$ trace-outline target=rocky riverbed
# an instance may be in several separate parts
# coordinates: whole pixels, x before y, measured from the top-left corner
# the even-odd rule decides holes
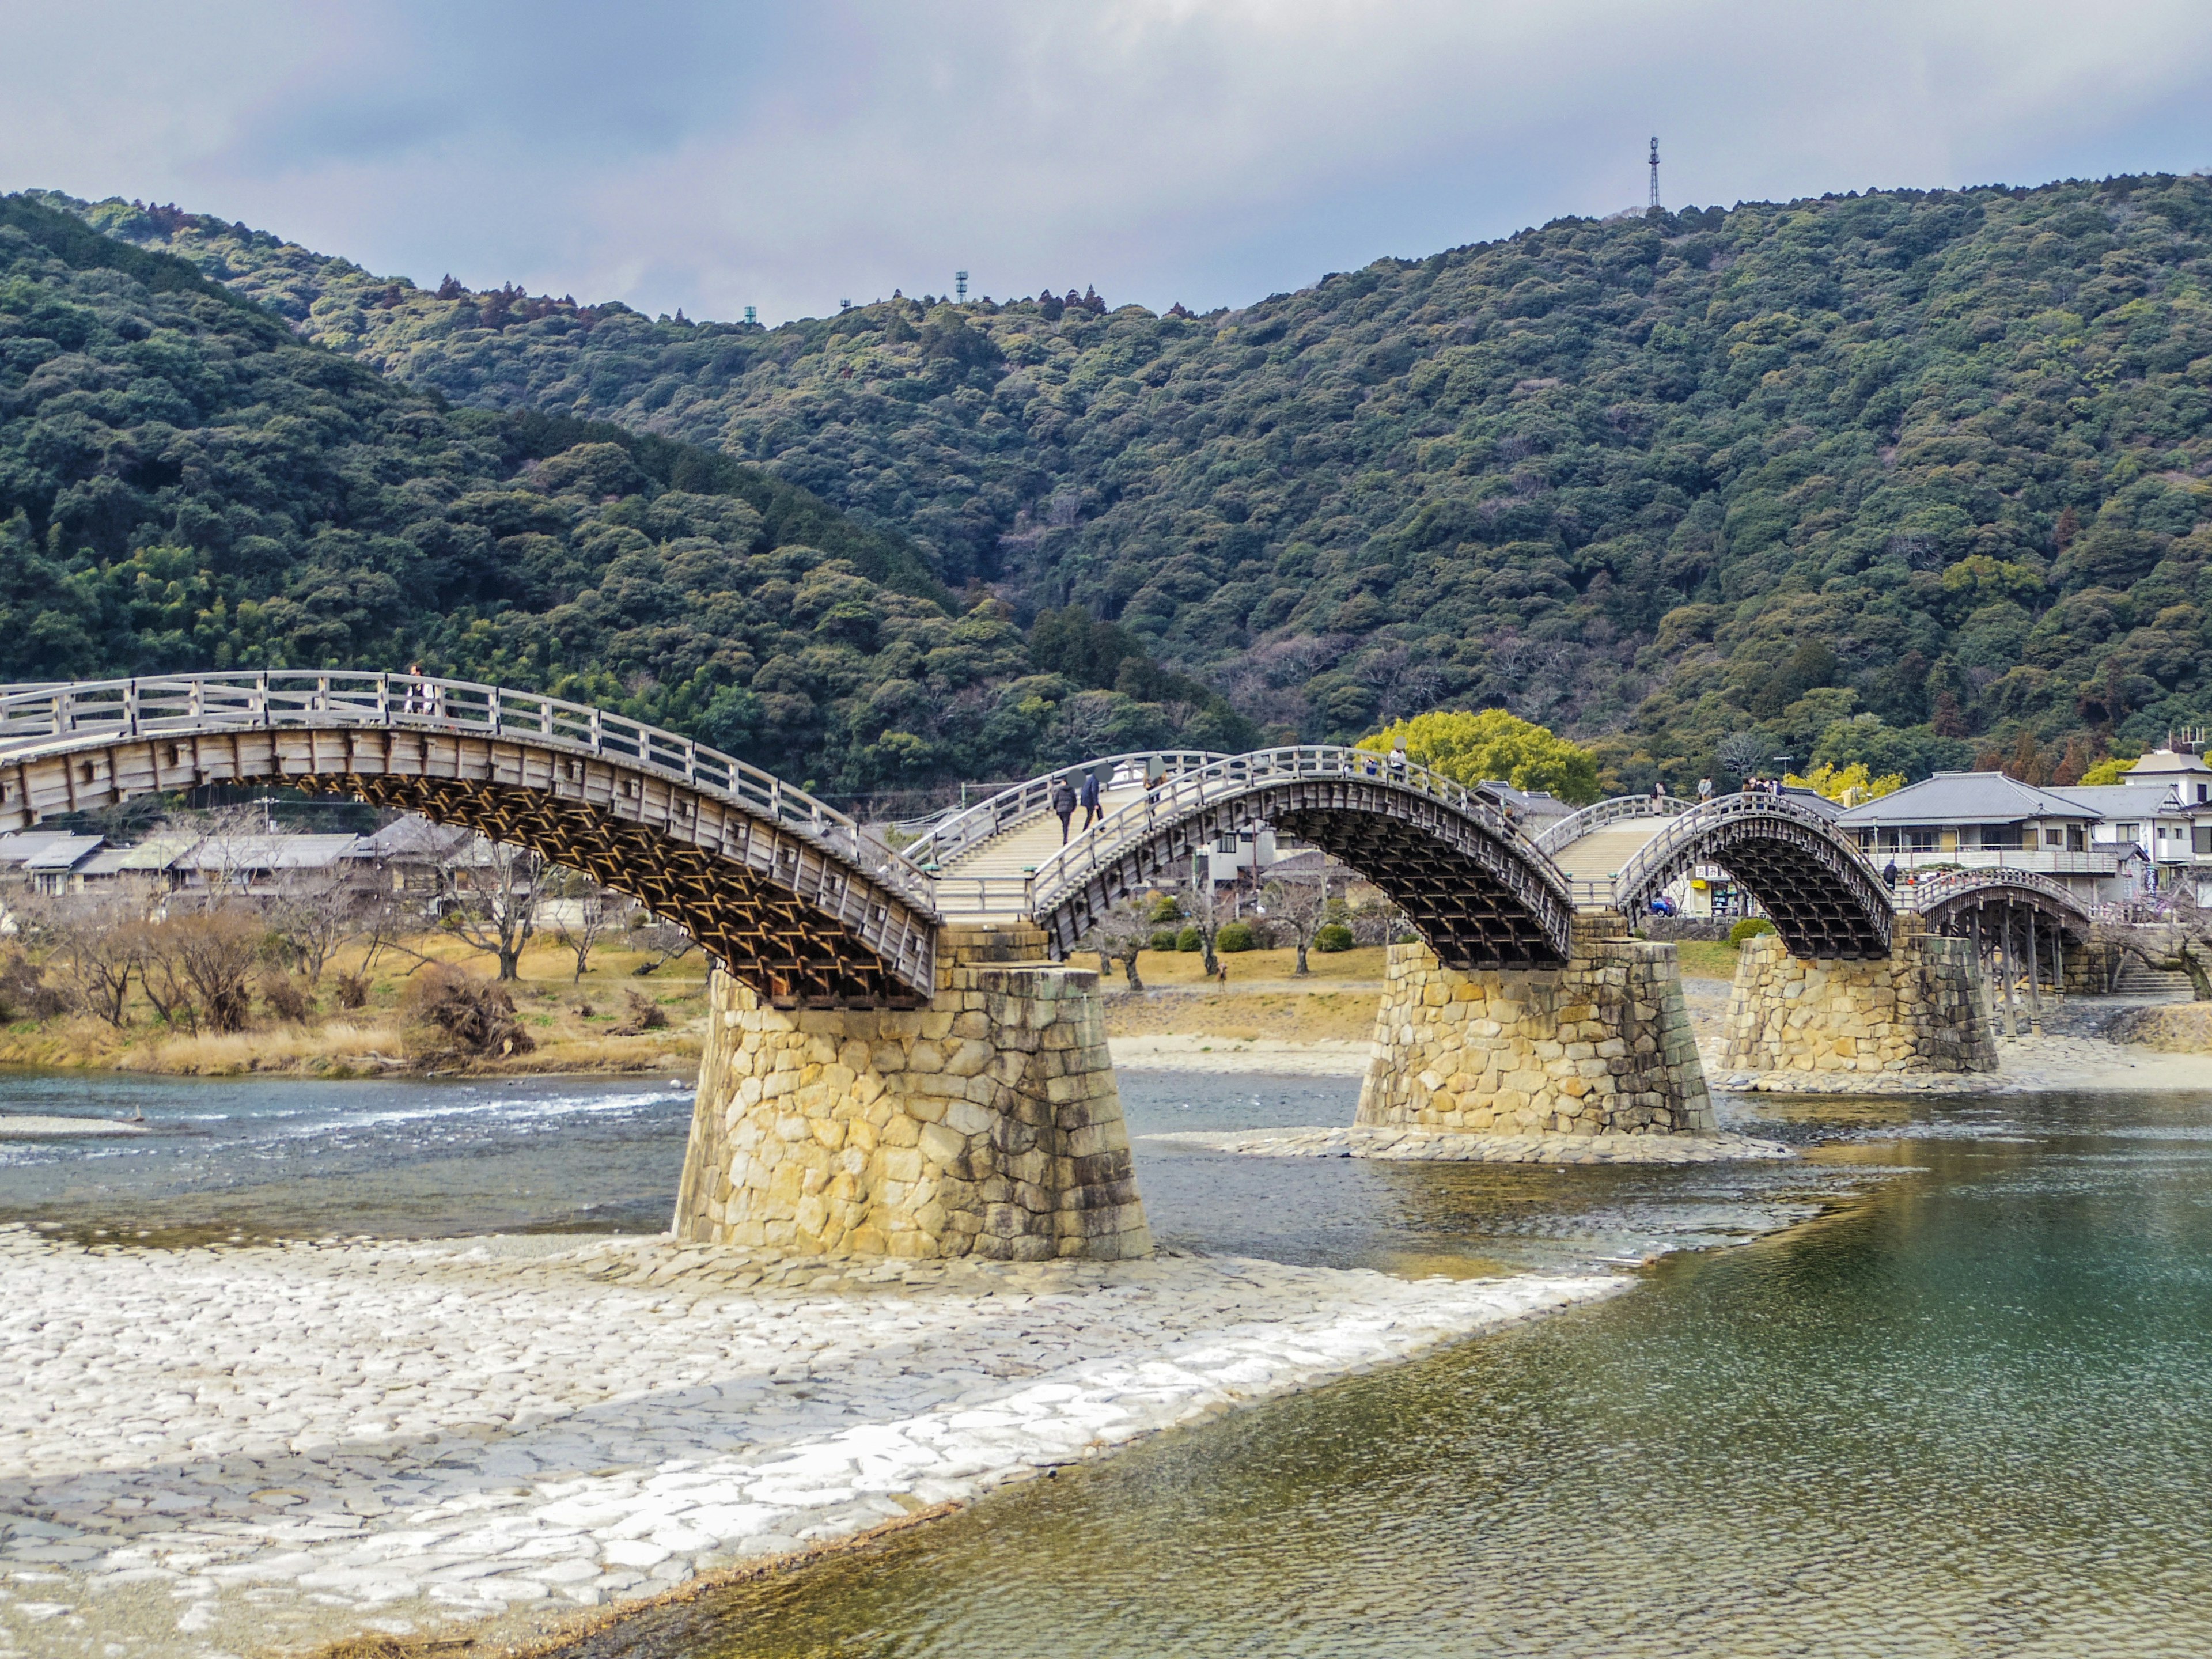
[[[509,1638],[956,1501],[1225,1407],[1413,1355],[1445,1340],[1618,1290],[1628,1280],[1594,1275],[1424,1281],[1241,1260],[1172,1258],[1117,1264],[781,1261],[651,1239],[532,1237],[164,1251],[73,1245],[9,1227],[0,1244],[0,1656],[233,1655],[301,1648],[352,1632],[428,1633],[465,1627]]]

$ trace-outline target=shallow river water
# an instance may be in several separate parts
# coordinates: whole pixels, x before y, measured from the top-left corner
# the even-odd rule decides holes
[[[1844,1134],[1796,1166],[1555,1170],[1236,1158],[1139,1139],[1139,1178],[1157,1233],[1171,1248],[1425,1273],[1656,1261],[1632,1294],[1145,1443],[851,1554],[630,1620],[574,1650],[575,1659],[1152,1658],[1166,1655],[2202,1655],[2212,1651],[2212,1092],[2202,1097],[2020,1097],[1978,1105],[1798,1103],[1741,1126],[1795,1139]],[[0,1111],[145,1111],[171,1132],[131,1143],[0,1146],[0,1219],[164,1237],[663,1226],[680,1160],[689,1091],[635,1084],[182,1085],[0,1080]],[[1340,1081],[1130,1075],[1122,1082],[1135,1133],[1347,1121],[1355,1085]]]

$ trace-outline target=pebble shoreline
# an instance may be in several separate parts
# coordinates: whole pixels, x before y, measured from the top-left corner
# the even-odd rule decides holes
[[[779,1258],[652,1238],[505,1238],[161,1251],[67,1244],[7,1227],[0,1246],[0,1656],[244,1655],[366,1632],[528,1635],[580,1613],[661,1594],[700,1574],[853,1534],[1234,1406],[1407,1358],[1467,1334],[1617,1291],[1632,1281],[1608,1276],[1407,1281],[1375,1273],[1167,1256],[1123,1263],[900,1262]]]

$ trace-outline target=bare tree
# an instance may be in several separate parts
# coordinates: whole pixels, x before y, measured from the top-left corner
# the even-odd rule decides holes
[[[652,959],[632,969],[633,976],[648,976],[667,963],[688,955],[697,943],[689,933],[674,923],[665,921],[641,908],[632,913],[629,922],[630,939],[634,949],[652,953]]]
[[[1194,854],[1177,890],[1186,921],[1200,929],[1205,974],[1210,977],[1217,972],[1216,938],[1221,926],[1231,917],[1234,903],[1233,892],[1224,899],[1212,880],[1210,857],[1206,852]]]
[[[544,891],[546,860],[533,850],[503,842],[489,842],[480,837],[474,846],[478,855],[440,867],[446,905],[441,917],[441,927],[474,949],[496,957],[500,981],[516,981],[519,960],[535,932],[538,908]]]
[[[271,934],[313,987],[319,987],[324,972],[335,955],[362,935],[375,902],[357,881],[346,875],[299,872],[286,877],[264,909]]]
[[[165,1021],[181,1022],[196,1035],[203,1021],[212,1030],[222,1034],[245,1029],[250,1010],[249,981],[268,938],[261,919],[234,901],[200,911],[173,910],[146,927],[142,984]]]
[[[1102,975],[1110,975],[1112,965],[1116,960],[1122,964],[1129,990],[1140,995],[1146,989],[1139,971],[1139,953],[1148,945],[1154,927],[1138,904],[1125,902],[1096,920],[1085,937],[1085,947],[1097,951],[1100,957]]]
[[[131,983],[143,970],[150,891],[140,884],[120,884],[75,894],[27,896],[14,907],[19,933],[45,949],[73,1002],[119,1030],[126,1024]]]
[[[1316,934],[1328,919],[1330,899],[1330,874],[1326,864],[1316,872],[1284,872],[1269,880],[1262,896],[1269,921],[1279,923],[1291,933],[1297,954],[1295,975],[1309,975],[1308,952]]]
[[[590,954],[605,937],[622,925],[630,901],[575,872],[563,871],[556,878],[551,919],[547,929],[574,957],[575,963],[572,983],[578,982],[588,969]]]

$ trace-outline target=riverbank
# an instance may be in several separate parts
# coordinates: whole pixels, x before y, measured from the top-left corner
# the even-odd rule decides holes
[[[490,981],[491,963],[448,936],[431,934],[409,942],[419,960],[386,956],[363,982],[364,1005],[343,1008],[335,993],[341,976],[362,966],[349,956],[334,962],[319,986],[296,978],[283,981],[298,1000],[283,1013],[269,1000],[276,981],[256,981],[245,1029],[228,1032],[190,1030],[161,1019],[135,992],[120,1025],[81,1012],[0,1024],[0,1065],[204,1078],[261,1076],[334,1079],[438,1074],[508,1078],[539,1074],[696,1074],[707,1030],[704,964],[696,953],[647,976],[635,972],[653,961],[646,953],[609,947],[594,953],[592,971],[577,979],[572,954],[540,946],[523,953],[518,979],[503,986],[528,1047],[505,1053],[458,1051],[444,1033],[408,1020],[406,994],[425,961]]]
[[[646,1239],[542,1237],[165,1251],[68,1244],[0,1229],[0,1343],[14,1386],[0,1393],[0,1559],[8,1573],[0,1653],[210,1656],[296,1649],[356,1633],[515,1640],[561,1627],[586,1608],[629,1602],[981,1492],[1231,1407],[1407,1358],[1468,1334],[1618,1291],[1629,1280],[1593,1274],[1410,1281],[1373,1273],[1172,1256],[1124,1264],[798,1261]]]

